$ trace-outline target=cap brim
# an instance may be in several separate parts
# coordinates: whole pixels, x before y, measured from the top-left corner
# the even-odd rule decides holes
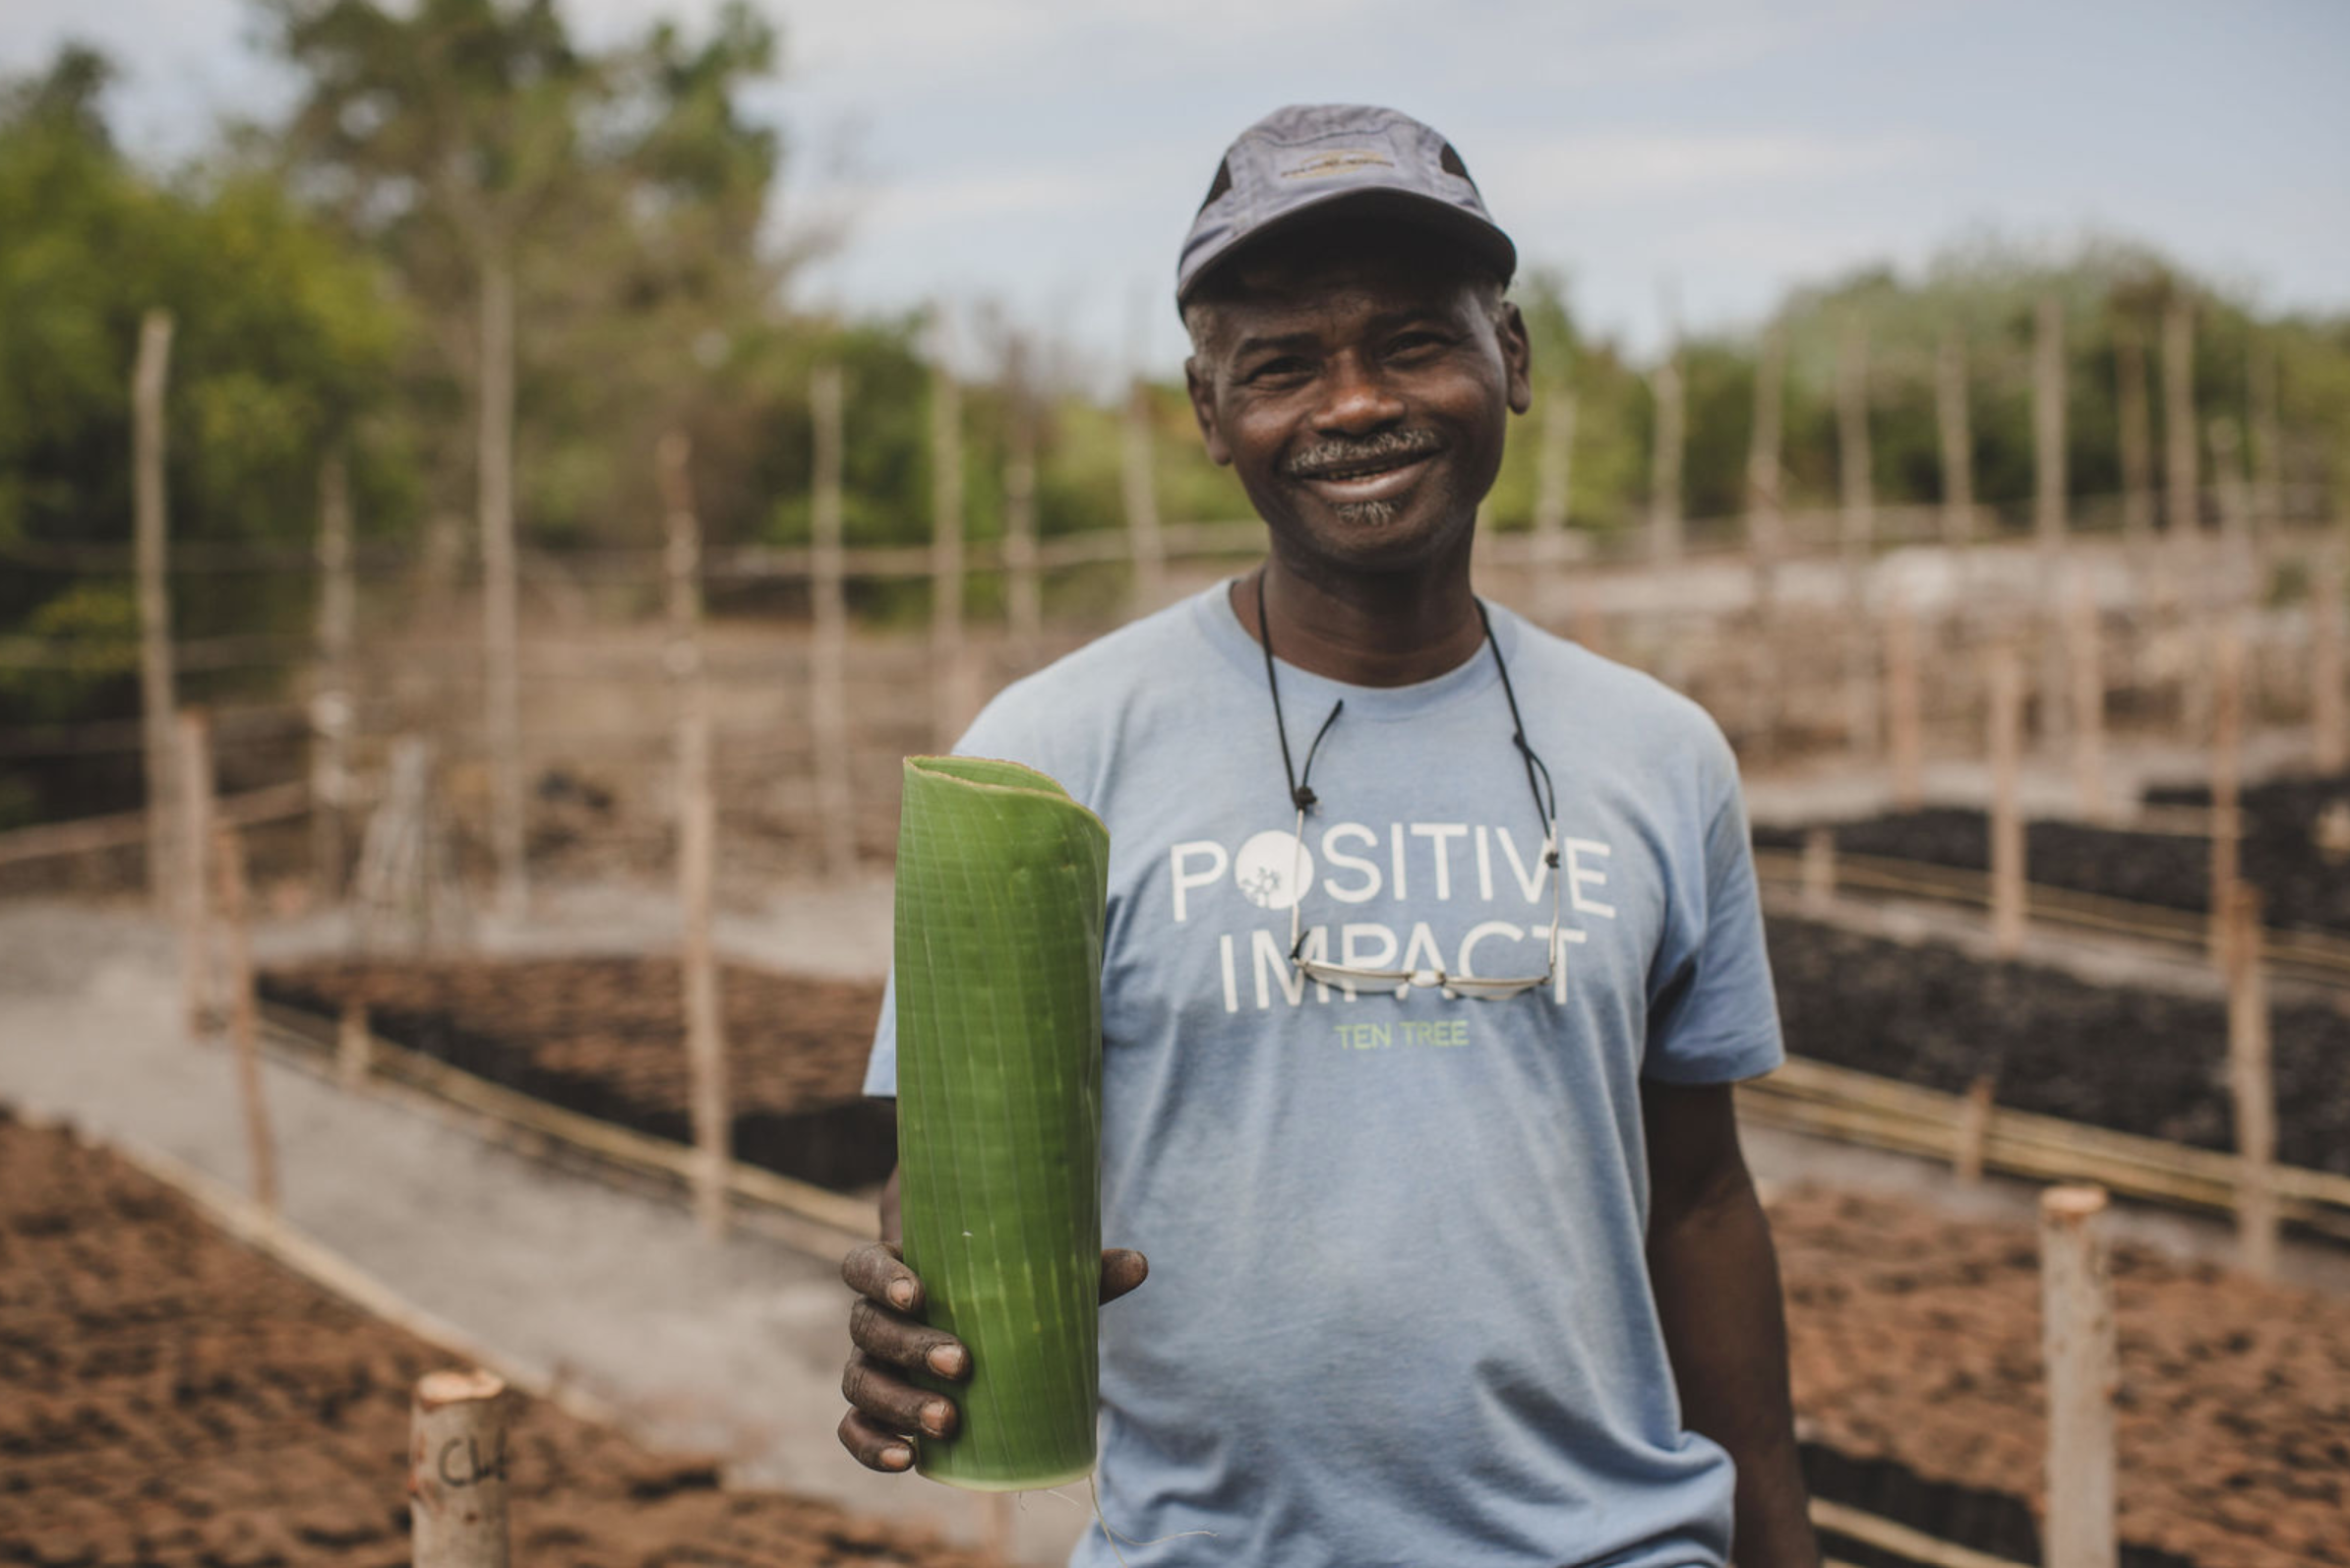
[[[1295,207],[1262,224],[1206,261],[1177,292],[1178,307],[1188,302],[1208,279],[1264,248],[1269,242],[1294,236],[1301,229],[1340,217],[1365,216],[1384,219],[1459,243],[1470,256],[1490,268],[1505,286],[1514,276],[1518,261],[1514,244],[1500,228],[1477,214],[1425,195],[1390,188],[1341,190]]]

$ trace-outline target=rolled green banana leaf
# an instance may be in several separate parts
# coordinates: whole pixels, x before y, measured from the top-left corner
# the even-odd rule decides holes
[[[1014,763],[960,756],[906,759],[894,910],[899,1149],[904,1258],[925,1284],[928,1322],[959,1337],[971,1350],[972,1375],[961,1384],[923,1379],[958,1402],[963,1417],[954,1436],[917,1440],[919,1471],[957,1487],[995,1491],[1051,1487],[1090,1475],[1095,1461],[1100,1232],[1101,975],[1109,840],[1105,826],[1047,775]]]

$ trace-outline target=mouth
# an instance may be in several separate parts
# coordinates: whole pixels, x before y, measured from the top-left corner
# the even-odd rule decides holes
[[[1425,449],[1358,455],[1300,467],[1296,476],[1321,500],[1336,507],[1357,507],[1363,504],[1395,500],[1412,489],[1437,455],[1439,450]]]

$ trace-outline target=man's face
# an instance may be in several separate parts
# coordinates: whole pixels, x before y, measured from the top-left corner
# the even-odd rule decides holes
[[[1394,228],[1348,224],[1315,229],[1274,254],[1244,261],[1211,305],[1204,335],[1186,369],[1190,395],[1211,457],[1234,468],[1280,550],[1306,565],[1360,571],[1414,570],[1469,539],[1476,509],[1499,470],[1508,414],[1531,405],[1528,339],[1516,307],[1489,308],[1490,295],[1427,246],[1399,241]]]

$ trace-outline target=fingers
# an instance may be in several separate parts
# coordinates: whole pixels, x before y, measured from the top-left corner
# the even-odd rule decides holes
[[[958,1423],[957,1413],[951,1401],[909,1383],[886,1364],[861,1352],[853,1354],[844,1371],[840,1390],[856,1412],[885,1432],[942,1437],[951,1435]]]
[[[907,1369],[923,1369],[942,1378],[961,1379],[970,1373],[970,1357],[967,1349],[950,1334],[908,1319],[862,1297],[851,1304],[850,1331],[854,1346],[879,1361]]]
[[[1124,1248],[1105,1248],[1102,1261],[1100,1301],[1107,1303],[1130,1292],[1144,1282],[1149,1272],[1147,1258],[1140,1251]]]
[[[841,1271],[844,1282],[861,1296],[905,1312],[919,1311],[924,1297],[920,1280],[902,1261],[896,1244],[880,1240],[859,1246],[845,1256]]]
[[[913,1447],[906,1439],[877,1425],[853,1408],[844,1416],[837,1429],[838,1438],[848,1452],[867,1468],[887,1473],[899,1473],[910,1469],[914,1461]]]

